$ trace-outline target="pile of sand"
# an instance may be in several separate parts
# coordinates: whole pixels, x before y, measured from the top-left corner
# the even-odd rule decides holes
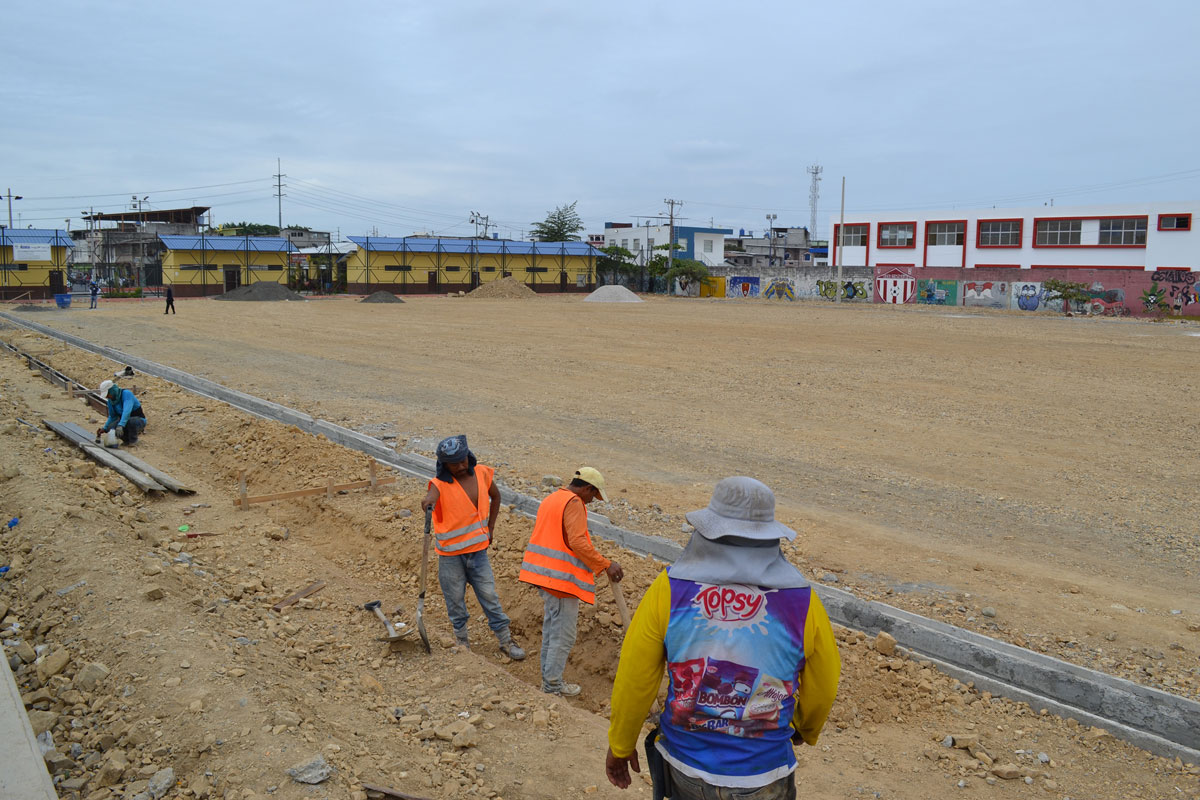
[[[600,287],[584,298],[584,302],[621,303],[640,303],[645,302],[626,287],[615,284]]]
[[[216,296],[212,299],[221,300],[254,301],[305,301],[304,297],[299,294],[288,289],[284,285],[274,282],[263,281],[243,286]]]
[[[53,310],[53,306],[48,305],[20,304],[11,309],[15,311],[26,312],[41,312]]]
[[[525,299],[536,298],[536,293],[524,284],[509,276],[483,284],[469,293],[467,297],[478,298],[496,298]]]
[[[360,302],[367,303],[404,303],[404,300],[388,291],[384,290],[379,290],[363,298]]]

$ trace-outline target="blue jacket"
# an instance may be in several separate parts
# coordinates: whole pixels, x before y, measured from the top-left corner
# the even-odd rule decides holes
[[[114,401],[111,397],[106,398],[108,413],[108,418],[104,427],[108,430],[118,426],[123,427],[127,425],[131,413],[142,410],[140,402],[129,389],[122,389],[119,401]],[[144,416],[142,413],[137,416]]]

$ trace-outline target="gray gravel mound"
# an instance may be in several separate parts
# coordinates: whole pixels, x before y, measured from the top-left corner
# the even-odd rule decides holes
[[[392,293],[385,290],[379,290],[363,298],[360,302],[367,303],[404,303],[404,300]]]
[[[214,297],[215,300],[256,301],[306,301],[303,296],[290,290],[284,285],[274,282],[263,281],[247,285]]]
[[[645,302],[626,287],[619,285],[606,285],[597,289],[584,298],[584,302],[623,303],[640,303]]]

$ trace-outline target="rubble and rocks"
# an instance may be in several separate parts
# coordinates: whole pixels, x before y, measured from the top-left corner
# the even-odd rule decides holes
[[[500,298],[505,299],[537,299],[537,293],[513,277],[507,276],[484,283],[467,294],[467,298],[486,299]]]

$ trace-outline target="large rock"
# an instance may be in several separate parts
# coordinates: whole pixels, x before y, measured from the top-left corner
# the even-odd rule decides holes
[[[59,717],[58,713],[51,711],[34,710],[28,713],[29,721],[35,736],[37,736],[52,729],[56,723]]]
[[[173,768],[168,767],[154,773],[150,780],[146,791],[153,800],[159,800],[175,785],[175,774]]]
[[[296,712],[289,710],[278,710],[274,712],[274,725],[295,726],[299,726],[302,720],[301,716]]]
[[[318,755],[308,761],[300,762],[286,770],[287,774],[293,778],[296,782],[308,784],[318,784],[328,779],[332,773],[332,769],[326,761],[323,755]]]
[[[97,662],[91,662],[79,670],[76,675],[74,680],[75,686],[83,691],[90,692],[94,690],[98,684],[104,680],[110,673],[109,669],[103,663]]]
[[[96,774],[95,778],[97,787],[108,787],[120,782],[125,771],[129,765],[123,752],[118,751],[112,751]]]
[[[70,654],[67,650],[60,648],[43,658],[42,662],[37,666],[37,676],[42,683],[45,683],[49,678],[62,672],[70,662]]]
[[[884,631],[880,631],[876,636],[874,644],[875,650],[882,655],[889,656],[894,655],[897,642],[893,636]]]
[[[1021,769],[1012,763],[994,765],[990,771],[993,775],[1005,780],[1012,780],[1022,777]]]
[[[468,723],[452,739],[452,746],[462,748],[474,747],[478,745],[478,732],[474,725]]]

